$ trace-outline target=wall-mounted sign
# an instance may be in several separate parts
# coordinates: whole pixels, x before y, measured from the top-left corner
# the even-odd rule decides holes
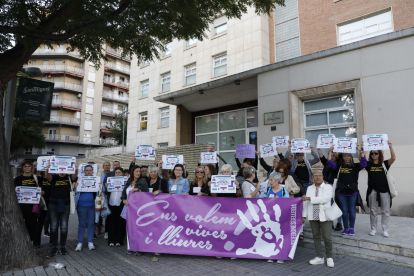
[[[264,113],[264,124],[267,125],[283,123],[284,121],[284,112],[283,110],[281,111],[276,111],[272,112]]]

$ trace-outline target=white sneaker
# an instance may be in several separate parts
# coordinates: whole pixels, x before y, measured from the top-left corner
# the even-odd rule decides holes
[[[273,263],[275,261],[268,259],[270,260],[267,260],[268,263]]]
[[[88,242],[88,249],[90,250],[94,250],[95,248],[94,244],[90,242]]]
[[[334,267],[334,263],[332,258],[327,258],[327,266],[330,267]]]
[[[114,246],[119,247],[121,246],[120,243],[115,243],[117,244]]]
[[[108,232],[106,232],[104,236],[104,239],[108,239]]]
[[[82,243],[78,243],[76,248],[75,251],[81,251],[82,249],[83,244]]]
[[[110,247],[114,247],[114,243],[110,243],[109,245]]]
[[[216,256],[217,259],[221,259],[223,257]]]
[[[383,233],[383,237],[389,238],[389,233],[388,232],[384,230]]]
[[[376,230],[374,229],[370,231],[369,235],[371,236],[375,236],[376,234]]]
[[[324,264],[324,258],[323,258],[316,257],[308,262],[312,265]]]
[[[238,258],[232,257],[231,256],[230,260],[236,260]]]
[[[283,264],[284,262],[284,260],[277,260],[278,265],[279,264]]]

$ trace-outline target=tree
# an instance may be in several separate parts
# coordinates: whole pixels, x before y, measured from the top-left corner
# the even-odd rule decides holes
[[[18,0],[0,0],[0,114],[3,112],[4,87],[9,80],[16,75],[32,54],[42,43],[51,47],[53,43],[65,43],[69,45],[67,51],[78,50],[83,58],[88,59],[98,67],[102,58],[106,60],[103,49],[104,44],[123,49],[123,57],[136,55],[139,62],[159,57],[159,52],[164,49],[164,44],[175,38],[185,40],[192,38],[202,40],[209,25],[217,15],[222,14],[230,18],[240,18],[250,5],[259,14],[270,14],[275,4],[284,5],[284,0],[137,0],[96,0],[92,1],[74,0],[51,0],[47,1],[35,0],[28,1]],[[9,170],[6,143],[4,135],[0,135],[0,187],[2,191],[0,195],[0,269],[23,268],[38,265],[30,246],[14,192],[11,175]],[[4,131],[4,117],[0,115],[0,129]]]
[[[106,129],[111,131],[111,133],[108,133],[107,136],[115,139],[120,146],[122,143],[123,134],[123,130],[125,131],[124,134],[124,143],[126,146],[127,128],[127,118],[125,118],[125,124],[123,129],[124,119],[121,115],[115,115],[114,121],[113,121],[106,125]]]
[[[43,121],[30,120],[28,119],[14,118],[13,123],[11,145],[11,151],[14,151],[20,148],[30,149],[31,148],[45,148],[45,139],[42,133]]]

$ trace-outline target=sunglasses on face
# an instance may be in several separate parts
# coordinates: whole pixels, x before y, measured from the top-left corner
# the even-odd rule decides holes
[[[196,171],[196,173],[204,173],[204,171]]]
[[[372,152],[371,155],[379,155],[379,153],[377,152]]]

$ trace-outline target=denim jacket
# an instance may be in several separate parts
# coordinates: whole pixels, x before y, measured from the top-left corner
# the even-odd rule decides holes
[[[183,195],[184,193],[188,193],[190,189],[189,180],[182,177],[178,179],[177,184],[176,194]],[[168,191],[171,195],[171,188],[174,184],[175,179],[170,179],[168,183]]]

